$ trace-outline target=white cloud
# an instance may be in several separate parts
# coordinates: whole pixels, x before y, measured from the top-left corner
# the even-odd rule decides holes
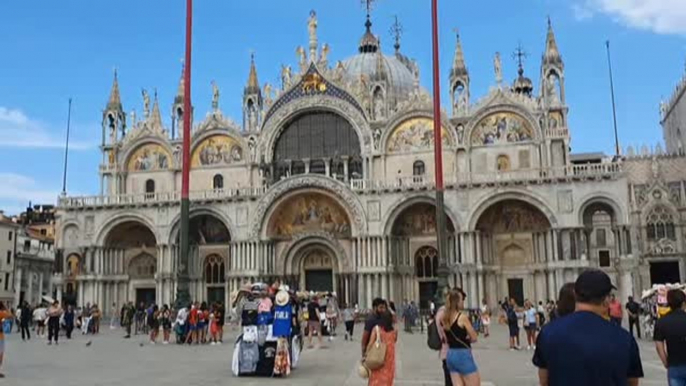
[[[576,18],[587,18],[596,13],[605,14],[619,22],[628,26],[648,30],[662,34],[677,34],[686,35],[686,0],[580,0],[572,6]]]
[[[0,172],[0,210],[4,210],[7,215],[18,214],[24,210],[30,201],[35,204],[55,204],[59,194],[59,190],[54,190],[46,189],[38,184],[33,178],[23,175],[12,173],[6,173]]]
[[[20,110],[0,106],[0,147],[27,148],[63,148],[65,143],[64,128],[60,134],[54,134],[49,130],[47,125],[39,121],[30,118]],[[82,141],[70,140],[70,148],[78,150],[81,149],[93,148],[95,144]]]

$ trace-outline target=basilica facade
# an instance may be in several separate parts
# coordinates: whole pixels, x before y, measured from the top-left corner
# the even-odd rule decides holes
[[[319,43],[317,19],[313,12],[308,20],[309,44],[296,50],[298,63],[281,68],[281,85],[260,84],[253,60],[243,95],[243,116],[239,124],[222,113],[216,84],[210,111],[202,118],[199,110],[184,111],[182,82],[173,103],[171,124],[161,117],[158,98],[144,93],[142,118],[124,112],[116,76],[103,116],[102,163],[100,167],[101,196],[60,198],[57,214],[57,272],[52,280],[58,299],[69,293],[79,303],[120,304],[124,301],[174,303],[179,259],[179,229],[183,114],[192,114],[190,254],[191,295],[193,299],[228,302],[230,293],[246,282],[280,279],[295,289],[337,291],[342,302],[368,308],[374,297],[425,302],[435,293],[437,265],[432,100],[419,81],[419,67],[395,45],[395,52],[385,54],[368,18],[357,53],[338,63],[329,63],[330,46]],[[459,36],[445,86],[450,92],[449,106],[441,113],[446,212],[449,237],[448,259],[450,285],[461,285],[468,295],[468,306],[475,307],[485,298],[492,305],[505,296],[539,301],[555,298],[559,288],[589,266],[607,270],[624,298],[660,281],[684,278],[684,211],[686,159],[646,149],[613,159],[596,154],[570,154],[570,133],[565,92],[565,67],[550,24],[544,42],[538,88],[525,74],[521,60],[513,82],[504,78],[499,55],[494,58],[494,82],[488,93],[477,101],[471,98],[470,77]]]

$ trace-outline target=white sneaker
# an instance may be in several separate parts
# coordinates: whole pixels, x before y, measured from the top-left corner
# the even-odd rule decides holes
[[[531,350],[531,346],[527,346],[526,350],[529,351]]]
[[[153,341],[150,342],[151,345],[155,345],[157,343]]]
[[[513,347],[509,348],[509,351],[512,351],[510,352],[515,351],[515,348],[511,348]]]
[[[164,341],[163,344],[163,345],[167,345],[170,343],[168,341]]]
[[[216,342],[211,342],[210,345],[215,346],[216,344]]]

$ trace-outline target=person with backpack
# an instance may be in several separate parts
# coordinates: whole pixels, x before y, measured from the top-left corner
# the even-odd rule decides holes
[[[446,357],[446,366],[450,374],[453,385],[477,386],[481,385],[480,375],[472,354],[471,344],[476,343],[478,335],[472,324],[468,312],[465,312],[464,306],[464,302],[466,295],[460,288],[454,288],[448,292],[441,322],[443,332],[448,349]]]
[[[520,331],[518,323],[517,308],[517,304],[515,299],[511,298],[508,303],[504,303],[503,307],[505,311],[506,319],[509,331],[509,345],[510,351],[520,350],[520,346],[519,335]]]
[[[445,386],[453,386],[453,385],[450,373],[448,369],[446,360],[449,347],[447,341],[445,331],[443,328],[443,320],[446,310],[444,305],[437,310],[436,315],[431,321],[427,329],[427,342],[429,347],[433,350],[439,351],[439,359],[441,360]]]

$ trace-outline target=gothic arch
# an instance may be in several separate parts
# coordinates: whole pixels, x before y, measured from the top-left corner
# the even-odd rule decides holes
[[[416,204],[429,204],[435,206],[435,198],[432,194],[418,194],[408,198],[406,197],[396,200],[384,216],[381,223],[385,225],[383,231],[385,235],[390,235],[392,231],[393,226],[399,217],[407,209]],[[454,228],[457,232],[462,226],[462,221],[458,216],[446,202],[445,211],[447,219],[452,222]]]
[[[371,140],[371,132],[366,117],[353,105],[341,99],[323,95],[319,95],[321,96],[301,98],[291,102],[279,108],[270,115],[264,124],[260,138],[258,159],[264,158],[264,162],[271,162],[274,157],[274,148],[278,139],[283,131],[287,127],[287,123],[301,115],[310,112],[330,112],[336,114],[349,121],[358,136],[361,148],[361,154],[368,154],[372,151]]]
[[[301,175],[288,178],[273,185],[262,197],[259,201],[255,212],[252,216],[251,237],[260,238],[265,238],[268,224],[274,211],[279,205],[284,197],[312,190],[328,195],[338,202],[346,211],[350,220],[352,237],[365,232],[367,221],[365,212],[359,199],[345,184],[327,177],[312,175]]]
[[[468,230],[476,230],[478,222],[486,210],[499,202],[507,200],[515,200],[524,202],[533,206],[544,214],[552,228],[557,228],[558,222],[553,211],[546,201],[542,198],[529,191],[511,189],[505,192],[493,195],[487,194],[473,205],[474,209],[470,213],[468,217],[469,221],[468,226]]]
[[[158,243],[162,240],[156,230],[155,222],[147,217],[138,213],[127,212],[123,213],[119,213],[112,216],[102,223],[102,224],[96,231],[95,246],[104,246],[105,241],[110,232],[119,225],[128,222],[136,222],[146,227],[153,235]]]

